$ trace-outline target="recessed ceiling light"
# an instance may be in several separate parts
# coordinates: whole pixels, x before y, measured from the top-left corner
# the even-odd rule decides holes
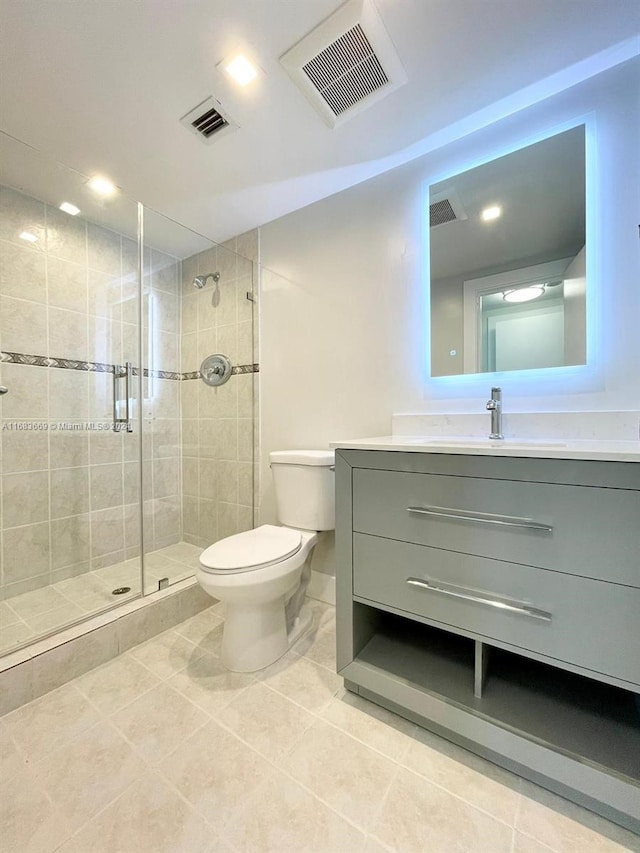
[[[515,303],[520,303],[530,301],[538,298],[544,294],[545,290],[545,284],[540,284],[516,289],[508,290],[503,293],[503,299],[508,302]]]
[[[494,220],[500,217],[502,213],[502,210],[500,206],[494,205],[495,206],[490,206],[482,210],[481,215],[481,219],[486,222]]]
[[[246,86],[258,76],[258,69],[247,57],[242,54],[238,54],[232,58],[221,63],[223,70],[242,87]]]
[[[59,209],[68,214],[74,216],[78,215],[80,213],[80,209],[76,206],[68,202],[64,202],[59,205]]]
[[[19,236],[21,240],[22,239],[28,242],[34,243],[37,242],[38,238],[35,234],[27,231],[23,231]]]
[[[100,176],[93,176],[88,182],[89,187],[100,195],[107,196],[113,195],[116,191],[116,186],[109,180]]]

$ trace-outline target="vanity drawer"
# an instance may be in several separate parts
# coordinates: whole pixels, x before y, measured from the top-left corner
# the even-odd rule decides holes
[[[482,556],[640,587],[640,491],[480,478],[365,469],[353,469],[353,527],[355,531]]]
[[[502,642],[640,685],[640,590],[565,574],[366,535],[353,533],[353,596],[404,611],[443,626],[448,626]]]

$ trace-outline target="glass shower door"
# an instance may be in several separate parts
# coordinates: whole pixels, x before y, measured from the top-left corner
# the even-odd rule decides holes
[[[247,247],[246,254],[257,254],[257,237],[221,246],[147,208],[144,213],[145,269],[142,307],[144,352],[143,449],[146,489],[144,497],[144,534],[146,591],[193,576],[201,551],[220,538],[254,527],[254,382],[256,378],[254,351],[255,263],[236,249]],[[230,367],[229,377],[215,387],[202,382],[200,369],[205,357],[221,355]]]
[[[0,654],[141,593],[140,476],[139,336],[138,205],[115,191],[110,197],[94,192],[84,176],[54,164],[9,137],[0,136],[0,397],[2,467],[0,529]]]

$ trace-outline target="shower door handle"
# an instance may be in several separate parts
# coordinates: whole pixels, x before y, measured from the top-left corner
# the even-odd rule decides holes
[[[113,378],[113,431],[119,432],[122,425],[126,425],[126,431],[130,433],[133,432],[133,426],[130,409],[131,405],[130,397],[131,389],[132,366],[131,362],[126,362],[125,366],[114,365]],[[119,417],[119,404],[121,401],[119,395],[119,381],[124,378],[125,382],[124,397],[125,410],[124,417]]]
[[[125,367],[125,412],[126,432],[133,433],[133,426],[130,409],[131,403],[131,389],[132,367],[132,362],[126,362]]]
[[[0,396],[4,395],[8,393],[8,388],[7,388],[4,386],[0,386]]]

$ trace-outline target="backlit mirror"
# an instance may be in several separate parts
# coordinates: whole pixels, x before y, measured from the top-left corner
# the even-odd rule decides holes
[[[429,200],[430,232],[431,376],[441,376],[515,370],[549,368],[586,363],[585,128],[581,125],[430,186]]]

